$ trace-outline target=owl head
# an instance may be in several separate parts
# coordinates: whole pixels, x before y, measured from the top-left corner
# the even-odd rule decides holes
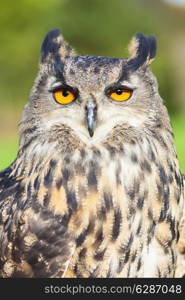
[[[31,93],[29,102],[25,108],[22,121],[20,124],[21,132],[24,142],[33,132],[43,138],[54,136],[56,133],[56,140],[65,133],[72,134],[78,139],[87,144],[91,144],[103,141],[107,136],[111,134],[116,126],[122,126],[126,128],[134,128],[143,132],[144,128],[156,126],[167,118],[164,106],[158,92],[157,82],[154,76],[149,70],[149,66],[156,54],[156,42],[155,37],[138,34],[132,39],[129,48],[130,57],[126,58],[111,58],[99,56],[79,55],[75,54],[74,50],[65,42],[59,30],[56,29],[49,32],[42,43],[41,50],[40,69]]]

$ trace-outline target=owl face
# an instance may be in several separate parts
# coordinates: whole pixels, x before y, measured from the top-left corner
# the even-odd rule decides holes
[[[141,128],[148,121],[154,121],[160,116],[159,107],[160,99],[157,92],[157,87],[156,80],[147,67],[155,55],[155,41],[153,37],[148,37],[138,34],[131,44],[131,58],[127,59],[123,59],[81,55],[79,56],[74,54],[72,49],[65,43],[57,29],[48,33],[43,43],[41,51],[41,68],[31,94],[29,103],[25,109],[27,119],[36,120],[38,131],[44,133],[49,131],[55,126],[65,125],[68,128],[81,140],[87,144],[91,144],[101,142],[118,125]]]

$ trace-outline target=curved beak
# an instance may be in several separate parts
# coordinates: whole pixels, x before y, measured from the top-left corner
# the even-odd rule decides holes
[[[93,101],[89,101],[86,106],[86,116],[87,126],[89,133],[90,137],[92,137],[94,133],[96,124],[97,111],[97,107],[95,102]]]

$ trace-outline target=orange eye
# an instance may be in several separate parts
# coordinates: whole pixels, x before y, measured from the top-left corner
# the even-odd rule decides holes
[[[68,104],[72,102],[76,99],[76,97],[75,93],[67,88],[61,88],[57,89],[57,90],[53,92],[53,96],[56,102],[60,103],[61,104]]]
[[[128,100],[132,95],[133,91],[130,89],[123,87],[119,88],[116,88],[118,89],[112,90],[108,93],[110,94],[108,94],[111,99],[116,101],[121,102]]]

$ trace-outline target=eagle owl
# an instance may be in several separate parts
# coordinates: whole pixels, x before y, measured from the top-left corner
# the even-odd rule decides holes
[[[132,40],[129,47],[130,57],[126,59],[111,58],[98,56],[79,55],[66,43],[58,30],[52,30],[45,36],[41,49],[40,69],[30,95],[29,103],[25,107],[20,124],[20,144],[16,160],[6,169],[0,173],[0,277],[147,277],[178,277],[183,275],[185,244],[185,231],[183,225],[183,212],[184,200],[183,177],[180,171],[173,141],[173,135],[167,111],[159,94],[156,79],[149,69],[149,65],[156,55],[156,41],[154,37],[137,34]]]

